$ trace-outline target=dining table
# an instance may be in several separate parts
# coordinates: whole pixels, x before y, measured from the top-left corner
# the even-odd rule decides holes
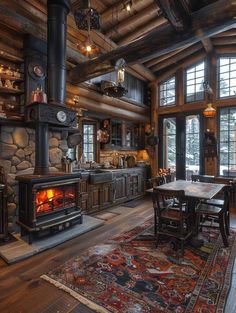
[[[225,184],[206,183],[204,182],[197,182],[182,180],[178,180],[158,186],[154,187],[154,189],[163,190],[161,189],[168,190],[182,190],[184,191],[187,198],[191,198],[195,200],[198,199],[202,199],[206,200],[207,199],[211,199],[219,193],[225,185]],[[149,192],[150,192],[154,191],[150,189]]]
[[[225,184],[198,182],[182,180],[177,180],[159,186],[155,186],[152,188],[145,191],[152,194],[154,190],[182,190],[185,192],[185,196],[188,201],[188,209],[191,211],[194,231],[196,237],[198,231],[197,230],[197,226],[195,223],[196,219],[195,218],[195,209],[197,204],[201,200],[207,200],[211,199],[219,193],[223,188]],[[192,241],[194,245],[198,246],[202,244],[202,240],[199,240],[195,237]]]

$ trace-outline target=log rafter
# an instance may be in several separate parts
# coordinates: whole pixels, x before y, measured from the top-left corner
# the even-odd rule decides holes
[[[180,48],[184,45],[193,44],[206,37],[212,36],[218,33],[231,28],[235,26],[236,3],[232,0],[219,0],[198,11],[191,14],[191,26],[182,33],[178,33],[169,25],[163,26],[135,41],[122,47],[117,48],[109,53],[100,56],[91,61],[79,64],[74,69],[70,71],[70,78],[73,83],[84,81],[92,77],[98,76],[110,71],[112,71],[115,61],[120,58],[124,58],[128,64],[133,64],[139,62],[144,62],[154,58],[173,51]],[[211,19],[208,18],[211,14]]]

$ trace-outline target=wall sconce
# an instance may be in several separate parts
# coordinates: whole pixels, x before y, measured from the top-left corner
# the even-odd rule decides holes
[[[212,107],[212,103],[210,102],[212,98],[213,94],[213,91],[208,82],[203,82],[204,91],[205,91],[207,95],[207,99],[209,102],[207,105],[207,107],[203,112],[204,117],[209,118],[215,117],[216,113],[216,110]]]

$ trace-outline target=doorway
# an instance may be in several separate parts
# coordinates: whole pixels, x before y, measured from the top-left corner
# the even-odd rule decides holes
[[[182,179],[191,180],[191,174],[198,174],[202,172],[202,163],[201,149],[203,122],[199,113],[195,114],[177,114],[177,115],[161,117],[159,121],[160,147],[159,145],[159,168],[169,168],[176,179]]]

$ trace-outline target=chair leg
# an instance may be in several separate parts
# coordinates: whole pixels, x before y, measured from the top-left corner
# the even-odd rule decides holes
[[[154,212],[154,233],[155,237],[157,233],[157,219],[156,212]]]
[[[230,218],[229,211],[226,211],[225,214],[224,218],[225,222],[225,227],[227,236],[231,235],[230,234],[229,230],[230,228]]]
[[[222,213],[219,218],[220,230],[222,236],[223,242],[226,248],[227,246],[228,248],[228,243],[225,227],[224,220],[224,216]]]

